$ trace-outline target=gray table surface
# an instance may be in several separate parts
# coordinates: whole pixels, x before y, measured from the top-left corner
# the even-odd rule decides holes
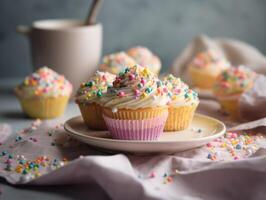
[[[36,199],[40,200],[45,199],[53,200],[74,199],[109,199],[105,192],[95,184],[79,185],[55,186],[13,186],[9,184],[3,179],[0,178],[0,199],[6,200],[25,199]],[[11,125],[13,130],[15,131],[28,126],[32,119],[27,118],[22,112],[18,101],[14,95],[12,91],[14,86],[20,80],[0,80],[0,123],[7,123]],[[74,102],[70,102],[65,113],[65,117],[69,118],[73,116],[79,115],[78,109]],[[88,190],[90,191],[90,195],[88,195]],[[87,191],[85,196],[84,191]]]

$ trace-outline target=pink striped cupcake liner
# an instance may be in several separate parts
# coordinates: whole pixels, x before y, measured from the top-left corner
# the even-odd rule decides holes
[[[113,119],[103,115],[104,120],[111,135],[114,139],[129,140],[138,140],[147,141],[156,140],[162,135],[165,124],[168,116],[168,112],[166,112],[161,115],[157,117],[143,120],[127,120]]]

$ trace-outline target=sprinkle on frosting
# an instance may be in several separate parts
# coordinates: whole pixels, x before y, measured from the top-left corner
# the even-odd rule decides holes
[[[151,52],[148,48],[141,46],[135,46],[137,47],[133,47],[127,50],[127,54],[133,58],[136,62],[138,64],[142,66],[146,66],[152,71],[157,74],[159,73],[161,66],[161,62],[159,58]]]
[[[101,71],[107,71],[111,73],[118,74],[124,71],[126,67],[131,67],[137,64],[143,66],[147,66],[150,70],[156,74],[158,74],[160,70],[161,66],[161,62],[159,58],[153,54],[150,50],[145,47],[138,46],[136,47],[130,48],[127,52],[123,52],[123,51],[115,53],[108,55],[103,58],[103,62],[100,66]]]
[[[214,75],[219,75],[221,71],[226,69],[230,67],[230,63],[222,56],[217,53],[214,49],[209,49],[209,50],[201,52],[198,53],[192,61],[189,66],[190,70],[199,70],[203,72],[207,72]]]
[[[141,88],[145,86],[147,82],[147,81],[151,80],[156,76],[146,67],[142,67],[138,65],[134,65],[133,67],[129,67],[125,68],[124,72],[120,72],[113,83],[115,88],[124,87],[130,85],[138,85],[135,87],[140,88]]]
[[[218,77],[215,84],[213,88],[214,93],[219,96],[221,95],[221,96],[241,93],[251,88],[252,87],[256,73],[244,66],[239,66],[237,67],[233,67],[223,71]]]
[[[93,102],[98,103],[99,97],[100,99],[103,95],[103,94],[107,92],[107,89],[113,86],[113,84],[112,84],[115,79],[115,75],[112,74],[107,72],[103,72],[97,71],[94,76],[89,79],[90,80],[86,82],[81,84],[80,87],[77,92],[76,97],[76,102],[79,103],[89,103]]]
[[[168,88],[159,80],[155,74],[150,71],[147,67],[142,67],[138,65],[134,65],[136,66],[126,68],[125,70],[118,75],[113,83],[113,88],[109,89],[107,94],[103,98],[104,106],[114,108],[119,108],[136,109],[141,108],[161,106],[165,106],[169,100],[169,95]]]
[[[117,74],[122,71],[127,67],[125,66],[134,66],[136,63],[134,59],[129,56],[124,52],[119,52],[117,53],[111,54],[104,57],[103,60],[103,64],[100,65],[100,69],[103,71],[107,71],[111,73]]]
[[[16,87],[15,91],[18,96],[29,97],[35,97],[44,96],[48,97],[63,96],[68,96],[71,94],[72,90],[72,86],[70,82],[62,75],[57,74],[56,72],[51,69],[47,67],[42,67],[32,74],[28,76],[24,79],[23,83]]]
[[[189,104],[198,103],[198,94],[194,91],[190,89],[189,89],[188,85],[183,82],[180,78],[177,78],[171,74],[165,77],[164,78],[164,83],[168,88],[170,92],[171,90],[172,95],[171,96],[171,101],[168,103],[171,105],[180,105]]]

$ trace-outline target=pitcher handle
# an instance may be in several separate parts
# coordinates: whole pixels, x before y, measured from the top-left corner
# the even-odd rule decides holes
[[[24,25],[18,25],[16,28],[17,33],[27,36],[29,36],[29,35],[31,32],[32,28],[28,26]]]

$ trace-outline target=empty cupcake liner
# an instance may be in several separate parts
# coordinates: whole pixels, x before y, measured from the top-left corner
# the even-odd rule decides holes
[[[141,120],[127,120],[113,119],[103,115],[103,117],[106,123],[107,127],[110,132],[111,136],[115,139],[128,140],[143,140],[141,141],[147,140],[151,141],[152,140],[156,140],[162,135],[165,123],[167,119],[168,113],[169,112],[165,112],[160,115],[160,116],[153,118]]]

